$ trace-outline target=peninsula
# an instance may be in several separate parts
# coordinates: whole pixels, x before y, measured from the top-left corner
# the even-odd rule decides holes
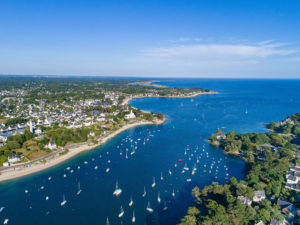
[[[218,129],[216,134],[212,134],[210,138],[210,143],[223,149],[225,153],[241,156],[247,163],[247,172],[244,180],[238,181],[232,176],[227,184],[221,185],[215,182],[201,190],[196,186],[192,192],[196,201],[194,206],[190,207],[186,216],[181,221],[180,225],[205,224],[294,224],[300,224],[299,213],[296,208],[299,203],[298,195],[300,192],[299,180],[300,182],[300,152],[299,148],[300,128],[300,113],[297,113],[277,123],[273,122],[266,126],[270,131],[266,133],[254,133],[238,134],[232,130],[226,133]]]

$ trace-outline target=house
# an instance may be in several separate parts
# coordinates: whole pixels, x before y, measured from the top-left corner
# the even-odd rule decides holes
[[[57,147],[55,142],[53,141],[52,141],[47,144],[49,145],[44,146],[47,148],[51,150],[58,148]]]
[[[7,136],[5,135],[0,135],[0,141],[5,142],[7,141]]]
[[[271,219],[270,225],[288,225],[289,224],[285,219],[282,221],[274,220],[276,219]]]
[[[242,203],[242,204],[250,206],[252,204],[252,200],[250,198],[243,196],[238,196],[238,198]]]
[[[286,184],[285,188],[286,187],[288,189],[294,190],[295,191],[300,192],[300,186],[297,184]]]
[[[216,134],[217,141],[218,140],[222,140],[226,139],[226,135],[225,132],[224,132],[219,129],[218,130]]]
[[[257,145],[256,148],[258,150],[265,150],[265,148],[271,148],[269,149],[273,150],[277,148],[270,144],[260,144],[262,145]]]
[[[39,135],[43,133],[42,129],[40,127],[35,130],[35,134]]]
[[[131,111],[130,112],[130,113],[125,115],[125,119],[134,119],[136,117],[134,113]]]
[[[288,174],[286,178],[287,180],[287,184],[298,184],[299,180],[297,176],[289,175]]]
[[[21,161],[21,157],[19,156],[14,156],[10,157],[9,155],[8,160],[8,162],[11,163],[13,163]]]
[[[254,191],[254,195],[253,200],[255,202],[259,202],[265,199],[266,198],[265,191],[264,190],[260,190],[258,191]]]
[[[91,131],[89,134],[89,136],[94,137],[95,135],[94,131]]]
[[[9,167],[10,165],[10,163],[8,162],[4,162],[3,165],[3,167]]]
[[[280,200],[278,200],[277,203],[280,207],[283,214],[284,214],[285,218],[286,221],[291,222],[295,219],[295,216],[297,212],[296,207],[291,203],[286,201]]]

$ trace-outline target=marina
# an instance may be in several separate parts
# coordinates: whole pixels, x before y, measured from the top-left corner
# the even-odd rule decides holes
[[[244,162],[239,158],[233,156],[225,155],[219,148],[210,146],[206,141],[210,134],[221,124],[240,131],[250,129],[264,130],[263,126],[253,123],[259,118],[261,122],[269,119],[262,114],[252,114],[251,104],[247,103],[248,115],[244,113],[244,100],[249,98],[250,93],[240,100],[238,109],[231,108],[231,102],[228,96],[202,96],[194,98],[193,103],[188,99],[157,99],[153,98],[132,100],[132,104],[136,107],[151,111],[160,111],[169,117],[165,124],[136,127],[125,131],[109,141],[98,149],[80,155],[58,166],[34,175],[17,180],[5,182],[0,188],[1,208],[1,216],[8,219],[7,224],[20,224],[22,220],[27,224],[39,224],[42,220],[46,225],[67,223],[71,221],[73,225],[86,224],[175,224],[185,213],[192,200],[191,191],[194,186],[202,187],[213,182],[226,183],[231,176],[243,179]],[[25,202],[20,208],[17,215],[12,206],[19,201]],[[293,107],[287,108],[279,115],[267,115],[273,118],[292,111]],[[236,120],[236,116],[245,116],[242,121]],[[233,119],[227,116],[229,111],[234,114]],[[268,105],[261,101],[265,108],[274,106]],[[258,102],[253,103],[253,107],[257,107]]]

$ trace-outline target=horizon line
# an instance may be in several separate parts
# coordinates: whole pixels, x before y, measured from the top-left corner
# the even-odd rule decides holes
[[[71,75],[47,74],[0,74],[0,77],[5,77],[3,76],[10,77],[8,76],[15,77],[51,77],[55,78],[72,77],[78,77],[85,78],[92,77],[97,78],[95,77],[102,78],[124,78],[153,79],[205,79],[245,79],[258,80],[262,79],[275,80],[299,80],[300,78],[300,77],[283,77],[285,78],[277,77],[222,77],[218,76],[206,77],[186,76],[173,76],[175,77],[169,76],[140,76],[134,75],[130,76],[116,75]]]

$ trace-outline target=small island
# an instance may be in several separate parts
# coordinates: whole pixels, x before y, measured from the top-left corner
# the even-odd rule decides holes
[[[254,224],[258,225],[267,224],[300,224],[299,212],[296,207],[299,207],[300,179],[300,152],[299,148],[300,126],[300,113],[297,113],[279,122],[273,122],[267,125],[269,132],[265,133],[254,133],[238,134],[232,130],[227,133],[218,128],[216,134],[212,134],[209,140],[212,145],[219,146],[227,154],[232,154],[241,157],[247,162],[245,179],[240,181],[233,177],[230,178],[229,182],[223,185],[215,183],[205,187],[201,190],[197,187],[193,189],[192,193],[195,199],[195,205],[188,209],[188,214],[181,220],[180,225],[208,224]]]

